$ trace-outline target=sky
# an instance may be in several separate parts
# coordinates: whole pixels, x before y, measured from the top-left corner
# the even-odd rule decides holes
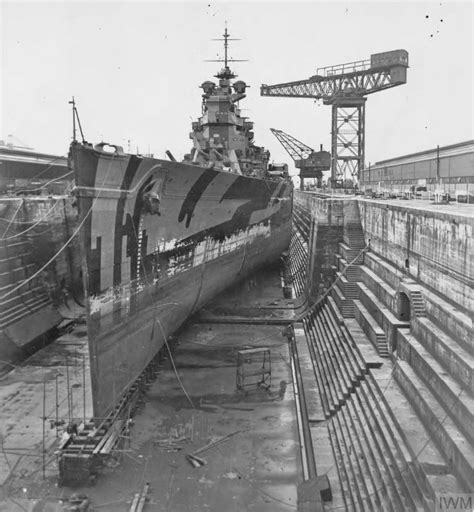
[[[222,65],[204,61],[223,57],[222,43],[211,39],[222,37],[226,21],[230,36],[240,40],[230,42],[230,58],[248,60],[230,66],[250,87],[240,107],[255,124],[255,142],[269,149],[275,162],[292,162],[269,128],[280,129],[314,148],[330,149],[331,108],[311,99],[260,97],[260,85],[305,79],[316,73],[315,68],[371,58],[370,54],[404,48],[410,53],[407,84],[369,95],[366,106],[366,163],[473,139],[473,2],[356,1],[256,2],[98,1],[10,2],[0,0],[0,140],[11,134],[39,151],[62,155],[67,153],[72,134],[72,121],[69,99],[75,97],[86,140],[97,143],[102,140],[163,158],[168,148],[179,160],[191,149],[190,123],[199,117],[201,105],[201,83],[212,78]]]

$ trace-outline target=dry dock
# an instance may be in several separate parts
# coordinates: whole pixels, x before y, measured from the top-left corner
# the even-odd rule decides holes
[[[84,322],[78,321],[64,328],[63,332],[54,343],[41,349],[23,363],[1,378],[0,383],[1,433],[0,480],[1,487],[0,502],[0,510],[8,511],[13,510],[38,510],[30,507],[36,506],[37,498],[50,493],[57,495],[57,457],[54,453],[60,442],[60,437],[67,423],[79,423],[91,417],[91,389],[89,375],[89,363],[86,330]]]
[[[3,443],[1,511],[49,512],[72,509],[68,499],[77,492],[86,496],[92,510],[135,512],[162,511],[359,511],[431,512],[453,498],[472,495],[474,478],[474,358],[472,312],[473,266],[472,254],[473,210],[469,204],[437,205],[422,201],[378,200],[296,192],[293,237],[283,268],[264,269],[216,298],[166,342],[171,349],[161,351],[153,382],[148,378],[138,408],[117,446],[102,444],[102,469],[94,485],[78,488],[58,487],[56,427],[47,428],[59,405],[58,417],[79,423],[90,415],[88,384],[82,381],[86,367],[84,326],[80,324],[2,379]],[[65,388],[73,391],[72,405]],[[254,355],[257,359],[257,368],[251,366]],[[55,399],[56,375],[59,395]],[[294,298],[286,298],[290,287]],[[242,386],[253,381],[261,385]]]
[[[162,361],[155,381],[151,384],[133,421],[130,439],[110,457],[95,486],[79,489],[57,488],[57,475],[47,472],[45,480],[41,474],[41,459],[31,488],[28,474],[23,480],[14,476],[7,480],[5,488],[13,501],[4,496],[2,510],[58,510],[59,503],[75,492],[87,494],[94,510],[130,511],[135,497],[149,483],[145,510],[168,511],[208,511],[233,510],[284,511],[296,508],[298,484],[303,481],[287,331],[287,326],[293,313],[291,301],[283,298],[279,268],[252,277],[214,301],[169,341],[172,357]],[[236,390],[237,361],[239,351],[258,347],[269,350],[271,365],[271,381],[267,379],[264,386],[246,386],[244,390]],[[26,411],[27,404],[16,404],[15,415],[28,414],[33,428],[41,430],[41,405],[43,373],[35,386],[36,408]],[[205,461],[204,465],[195,468],[186,456],[211,444],[197,456]],[[245,384],[261,380],[246,376]],[[41,443],[41,432],[37,430],[36,440]],[[44,356],[52,359],[45,349]]]

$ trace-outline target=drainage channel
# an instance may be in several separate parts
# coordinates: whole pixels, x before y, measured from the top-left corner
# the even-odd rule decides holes
[[[303,477],[305,481],[316,476],[316,466],[315,462],[305,398],[304,393],[304,389],[294,330],[294,325],[288,331],[288,343],[291,365],[291,369],[295,399],[296,413],[300,443],[300,451],[302,463]],[[292,277],[289,253],[283,260],[283,269],[281,275],[282,287],[285,294],[294,296],[293,275]]]
[[[300,439],[300,449],[302,462],[303,476],[304,480],[308,480],[316,476],[316,467],[307,412],[304,390],[295,338],[293,328],[289,336],[289,346],[293,384],[295,397],[295,403],[299,437]]]
[[[303,325],[298,322],[293,322],[288,330],[288,343],[295,400],[295,405],[302,465],[303,478],[304,482],[298,487],[298,505],[297,510],[303,512],[309,511],[314,512],[324,512],[323,501],[332,501],[332,493],[327,475],[318,476],[306,401],[304,380],[302,374],[296,333],[296,329],[304,333]],[[282,275],[282,281],[287,293],[295,294],[295,277],[291,272],[294,261],[289,254],[284,261],[285,266]]]

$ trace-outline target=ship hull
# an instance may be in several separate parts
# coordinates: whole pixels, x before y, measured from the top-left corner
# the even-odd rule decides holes
[[[258,179],[191,165],[118,153],[111,154],[87,145],[72,144],[71,155],[76,177],[80,235],[84,261],[83,267],[90,352],[94,410],[95,417],[104,417],[112,409],[175,330],[193,313],[221,291],[257,268],[277,260],[289,244],[291,223],[292,187],[289,182]]]

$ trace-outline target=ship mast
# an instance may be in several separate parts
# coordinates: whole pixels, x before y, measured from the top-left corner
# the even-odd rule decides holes
[[[225,61],[224,59],[225,65],[225,69],[228,70],[228,41],[229,35],[227,30],[227,26],[225,26],[225,32],[223,36],[224,37],[224,41]]]
[[[78,112],[76,105],[75,98],[73,95],[71,100],[68,103],[73,106],[72,107],[73,129],[73,142],[77,142],[76,135],[76,120],[79,127],[79,129],[82,139],[83,144],[85,141],[83,132]]]
[[[230,62],[246,62],[242,60],[233,59],[229,54],[229,41],[236,41],[240,39],[231,39],[226,25],[223,36],[213,41],[223,42],[224,52],[219,54],[217,59],[207,60],[207,62],[218,62],[224,64],[214,76],[219,80],[217,85],[211,81],[205,81],[199,86],[203,89],[202,100],[202,115],[197,122],[193,124],[190,136],[193,141],[193,149],[187,160],[204,165],[211,165],[217,169],[229,169],[234,173],[263,177],[267,168],[269,154],[264,149],[253,144],[253,123],[241,116],[239,101],[246,97],[247,84],[243,80],[234,81],[237,75],[230,69]]]
[[[230,70],[229,65],[230,62],[246,62],[246,60],[232,59],[228,58],[228,41],[239,41],[239,39],[230,38],[226,24],[224,33],[223,38],[213,39],[215,41],[224,41],[224,59],[216,59],[206,60],[206,62],[224,62],[224,68],[214,76],[217,78],[222,79],[231,79],[237,76]]]

